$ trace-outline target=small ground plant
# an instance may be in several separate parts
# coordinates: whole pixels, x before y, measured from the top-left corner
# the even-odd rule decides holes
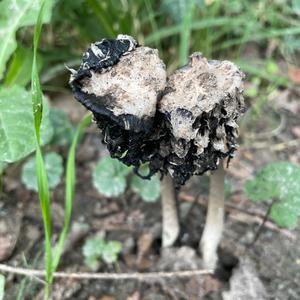
[[[108,241],[100,237],[91,238],[87,239],[83,247],[82,251],[85,258],[85,263],[91,270],[95,271],[100,268],[101,262],[108,264],[116,263],[118,259],[118,255],[120,254],[122,247],[120,242],[116,241]]]
[[[132,173],[132,168],[127,166],[115,159],[109,157],[105,157],[99,161],[94,170],[93,175],[93,183],[95,188],[102,194],[108,197],[116,197],[122,195],[128,187],[133,191],[139,195],[145,202],[152,202],[156,201],[159,197],[160,193],[160,182],[158,177],[154,176],[148,180],[144,180],[138,176]],[[146,175],[149,172],[147,167],[145,166],[139,171]]]
[[[300,214],[300,168],[297,166],[288,162],[276,162],[268,165],[258,172],[254,179],[247,182],[245,188],[246,195],[255,202],[262,201],[268,201],[273,200],[274,202],[271,207],[270,218],[280,226],[292,229],[296,227],[298,223],[298,217]]]

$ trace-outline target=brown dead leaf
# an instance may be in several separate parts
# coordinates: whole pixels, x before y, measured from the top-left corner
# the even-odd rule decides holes
[[[296,137],[300,139],[300,126],[296,126],[292,127],[291,132],[292,130],[292,132]]]
[[[116,298],[112,296],[106,295],[102,296],[99,300],[116,300]]]
[[[288,76],[291,81],[296,84],[300,84],[300,68],[296,66],[292,65],[288,65]]]

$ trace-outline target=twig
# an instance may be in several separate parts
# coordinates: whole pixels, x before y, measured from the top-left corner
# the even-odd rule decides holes
[[[258,229],[253,240],[248,246],[248,250],[253,247],[254,243],[255,244],[259,237],[263,229],[264,226],[265,228],[265,225],[269,216],[271,212],[271,210],[275,201],[274,198],[269,206],[267,211],[263,219],[261,224],[260,224]]]
[[[58,272],[54,272],[53,275],[54,278],[83,279],[92,279],[113,280],[134,279],[142,281],[149,279],[163,278],[182,277],[188,277],[198,275],[205,275],[212,274],[214,270],[188,270],[184,271],[164,272],[160,272],[138,273],[139,272],[132,273],[98,273],[80,272],[76,273]],[[42,270],[30,269],[21,268],[9,266],[4,264],[0,264],[0,272],[4,272],[21,275],[32,277],[45,277],[46,272]]]
[[[264,219],[265,213],[257,211],[249,211],[245,209],[237,207],[230,203],[225,203],[225,211],[229,213],[229,217],[234,220],[245,223],[251,223],[262,224]],[[296,240],[296,236],[290,230],[278,227],[277,225],[270,221],[266,221],[264,224],[264,227],[277,232],[287,237],[292,240]],[[184,193],[180,193],[179,198],[185,201],[190,202],[194,202],[194,197],[190,195]],[[204,198],[200,197],[197,199],[197,203],[202,206],[206,206],[207,202]]]

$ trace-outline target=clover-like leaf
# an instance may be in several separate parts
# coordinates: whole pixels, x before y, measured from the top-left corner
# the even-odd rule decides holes
[[[101,259],[108,264],[116,262],[118,258],[118,256],[121,251],[122,247],[120,242],[116,241],[106,241],[100,237],[91,238],[87,239],[83,247],[83,254],[85,258],[85,262],[88,267],[95,271],[99,268]]]
[[[126,177],[132,169],[115,159],[109,157],[105,157],[99,161],[93,173],[93,183],[96,189],[102,194],[108,197],[115,197],[121,195],[125,191],[127,183],[126,182]]]
[[[49,188],[55,188],[60,182],[63,171],[63,161],[61,156],[57,154],[52,152],[45,155],[45,167],[47,172]],[[38,191],[36,172],[36,166],[35,157],[31,157],[24,165],[22,171],[22,181],[28,189]]]
[[[51,144],[62,145],[70,144],[74,131],[74,129],[68,118],[68,117],[62,110],[55,108],[51,108],[49,114],[50,122],[51,122],[54,132],[51,140]]]
[[[35,150],[35,139],[34,126],[31,97],[31,93],[22,88],[17,86],[14,86],[10,88],[2,88],[0,91],[0,161],[7,162],[14,162],[25,157]],[[49,112],[46,100],[44,106],[43,117],[41,129],[42,144],[46,144],[51,138],[53,133],[53,129],[49,121]]]
[[[154,202],[159,198],[160,194],[160,181],[157,175],[153,176],[152,176],[150,180],[144,179],[141,178],[136,175],[135,174],[132,178],[131,183],[131,189],[136,193],[141,196],[142,199],[146,202]]]
[[[101,256],[103,260],[104,261],[109,264],[110,263],[114,263],[117,261],[119,253],[121,252],[122,248],[122,246],[120,242],[116,241],[108,241],[104,248],[103,252]]]
[[[85,257],[99,256],[102,253],[105,246],[105,242],[103,238],[99,237],[94,237],[96,238],[91,238],[87,239],[83,247],[83,253]]]
[[[277,202],[272,206],[270,217],[280,226],[294,228],[297,224],[297,218],[300,214],[300,168],[288,162],[276,162],[268,165],[259,172],[254,179],[246,182],[245,191],[247,196],[254,201],[262,201],[271,199],[275,199]]]

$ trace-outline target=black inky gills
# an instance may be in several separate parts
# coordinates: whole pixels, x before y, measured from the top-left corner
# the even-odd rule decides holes
[[[112,156],[119,159],[128,165],[138,166],[149,158],[151,150],[144,143],[150,140],[153,133],[153,123],[156,112],[157,101],[166,86],[166,69],[164,63],[160,60],[157,50],[146,47],[139,47],[131,36],[119,35],[116,40],[105,39],[92,45],[84,55],[82,63],[78,71],[72,71],[70,83],[76,99],[92,112],[97,123],[103,134],[103,140],[106,144]]]
[[[198,53],[194,53],[191,57],[188,65],[174,72],[168,79],[166,93],[159,103],[159,111],[164,124],[169,134],[169,142],[155,163],[158,169],[157,161],[162,162],[163,166],[174,179],[177,184],[182,184],[194,174],[200,175],[209,170],[215,170],[221,159],[232,156],[237,146],[236,141],[238,134],[237,119],[244,110],[243,89],[243,82],[244,74],[232,63],[228,61],[209,61]]]

